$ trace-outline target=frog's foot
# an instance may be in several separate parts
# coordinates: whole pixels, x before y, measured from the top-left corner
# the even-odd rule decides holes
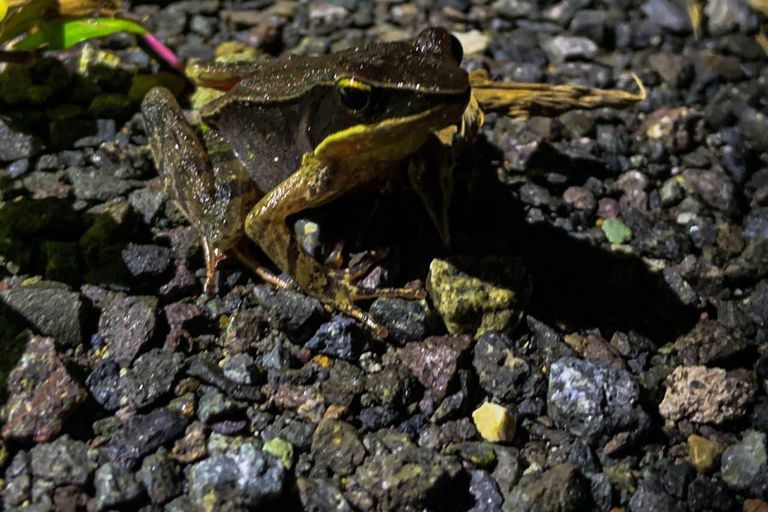
[[[237,246],[230,250],[232,254],[245,266],[265,282],[286,290],[296,289],[294,285],[276,275],[258,262],[247,252],[247,249]]]

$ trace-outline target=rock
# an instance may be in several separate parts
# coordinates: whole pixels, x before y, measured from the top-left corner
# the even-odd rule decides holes
[[[87,392],[70,373],[64,363],[56,352],[54,340],[50,338],[31,336],[24,352],[6,381],[6,386],[10,393],[2,411],[2,418],[5,422],[0,432],[4,439],[26,440],[30,438],[39,443],[46,442],[55,438],[61,430],[65,421],[87,397]]]
[[[698,423],[711,423],[718,424],[728,420],[739,418],[746,414],[746,408],[756,392],[754,378],[745,371],[728,372],[719,368],[709,368],[702,366],[679,366],[667,379],[667,390],[658,410],[665,418],[677,421],[684,419]]]
[[[332,367],[328,379],[324,380],[321,385],[321,389],[322,393],[330,403],[349,408],[355,400],[364,390],[364,379],[363,372],[357,367],[343,361],[336,361]]]
[[[583,187],[572,186],[565,190],[563,197],[566,203],[572,205],[575,209],[590,213],[594,212],[597,207],[597,202],[592,192]]]
[[[102,311],[99,321],[99,334],[109,350],[109,357],[119,363],[121,367],[128,367],[143,348],[153,337],[157,319],[157,310],[158,298],[148,296],[129,296],[122,293],[110,293],[103,302],[99,303]]]
[[[245,408],[245,404],[230,399],[216,389],[208,389],[200,398],[198,403],[197,412],[199,419],[203,422],[209,425],[235,417]]]
[[[511,341],[504,336],[493,333],[485,333],[478,341],[473,351],[473,366],[477,374],[480,385],[486,392],[503,401],[511,401],[518,397],[521,393],[523,386],[531,373],[530,365],[524,358],[516,356],[511,347]]]
[[[657,475],[650,475],[643,479],[629,502],[629,508],[630,512],[685,512],[685,506],[675,498],[666,492],[662,479]]]
[[[88,448],[85,442],[72,440],[66,433],[52,442],[39,444],[33,447],[30,452],[32,474],[37,477],[51,482],[58,486],[67,485],[83,485],[87,482],[90,470],[88,456]]]
[[[693,67],[689,59],[681,55],[676,55],[668,53],[658,53],[650,55],[648,61],[652,69],[654,69],[670,87],[677,89],[689,85],[693,75]]]
[[[683,6],[671,0],[650,0],[642,5],[642,10],[653,23],[672,32],[679,33],[687,33],[691,31],[691,25],[690,20]]]
[[[360,323],[347,316],[339,314],[333,317],[330,321],[322,325],[315,334],[304,346],[311,350],[331,357],[353,361],[357,360],[364,349],[366,344],[364,332]]]
[[[547,408],[549,416],[560,426],[590,444],[603,442],[616,435],[626,435],[626,442],[630,442],[641,436],[648,427],[650,422],[647,415],[638,404],[640,396],[640,388],[628,372],[602,362],[581,360],[569,356],[556,362],[550,368]]]
[[[120,406],[129,405],[137,410],[153,403],[159,398],[170,391],[177,375],[182,369],[184,359],[182,354],[169,352],[159,349],[154,349],[138,357],[132,367],[131,371],[122,376],[120,380]]]
[[[543,473],[530,472],[523,476],[507,497],[502,510],[508,512],[528,511],[533,512],[577,512],[589,509],[590,499],[590,486],[588,481],[572,464],[561,464]]]
[[[259,304],[259,310],[268,321],[272,328],[284,332],[293,340],[300,343],[310,338],[320,325],[324,315],[324,309],[320,302],[301,293],[288,290],[279,289],[266,285],[257,285],[254,289],[254,294]]]
[[[229,397],[235,400],[242,401],[259,402],[265,397],[259,386],[242,384],[235,381],[228,377],[220,367],[213,362],[201,356],[192,360],[187,370],[188,375],[195,377],[212,386],[219,390]]]
[[[762,327],[768,326],[768,281],[763,280],[757,284],[748,299],[746,306],[746,311],[753,321]]]
[[[683,185],[689,193],[694,193],[701,197],[707,205],[726,214],[733,214],[736,210],[736,202],[734,194],[734,186],[727,174],[713,170],[693,169],[686,169],[683,173]]]
[[[122,259],[128,269],[135,278],[144,279],[155,279],[163,276],[168,272],[171,267],[173,259],[173,254],[171,250],[167,248],[155,245],[146,245],[130,243],[126,247],[122,252]]]
[[[462,469],[460,464],[455,460],[428,449],[408,447],[392,453],[369,456],[363,465],[358,468],[354,477],[361,487],[370,493],[378,502],[382,510],[391,510],[407,506],[432,508],[435,504],[444,504],[451,503],[452,497],[456,494],[455,481]]]
[[[471,414],[475,425],[479,433],[486,441],[493,442],[511,442],[514,437],[516,429],[516,417],[505,407],[495,404],[489,402],[485,402]]]
[[[94,501],[94,506],[97,511],[112,509],[124,509],[139,498],[143,491],[140,483],[136,480],[135,475],[130,469],[113,463],[107,463],[98,468],[94,477],[95,496]]]
[[[251,443],[246,443],[238,448],[214,455],[193,465],[189,471],[189,495],[200,507],[204,503],[219,504],[229,501],[242,504],[248,507],[255,507],[273,500],[282,492],[285,475],[284,465],[274,456],[258,449]]]
[[[728,447],[723,453],[721,467],[722,480],[735,491],[755,496],[765,495],[768,491],[768,452],[766,446],[766,433],[750,432],[744,436],[743,440],[739,443]]]
[[[169,457],[167,450],[161,448],[157,453],[149,455],[144,458],[141,468],[138,474],[139,479],[143,484],[152,503],[158,505],[163,504],[171,500],[180,494],[182,490],[182,475],[181,470],[177,463]]]
[[[378,322],[388,329],[390,339],[399,346],[412,341],[420,341],[425,338],[427,329],[427,317],[425,309],[419,302],[402,299],[379,298],[373,302],[369,310],[370,315]]]
[[[422,385],[431,390],[437,402],[441,402],[449,391],[459,366],[460,359],[470,346],[471,342],[470,336],[454,337],[445,336],[441,337],[433,336],[422,342],[412,342],[397,350],[398,357],[402,362],[416,377]]]
[[[746,349],[748,345],[748,339],[739,331],[714,320],[707,319],[700,321],[690,333],[679,338],[675,343],[675,348],[686,365],[705,365],[726,359]]]
[[[50,122],[50,132],[52,145],[56,148],[64,149],[69,148],[81,148],[94,147],[108,141],[114,140],[116,136],[116,123],[114,119],[99,119],[95,120],[89,119],[56,119]]]
[[[59,343],[66,345],[75,346],[83,342],[83,336],[81,323],[84,315],[83,305],[79,294],[70,290],[67,286],[53,282],[40,281],[31,285],[19,286],[0,292],[0,301],[22,317],[33,330],[43,335],[52,337]]]
[[[166,408],[158,408],[145,415],[137,415],[133,417],[103,446],[101,450],[108,460],[119,465],[133,466],[143,457],[168,442],[180,436],[184,431],[187,421],[184,417]]]
[[[322,420],[313,434],[312,443],[312,455],[316,464],[327,467],[336,474],[342,476],[351,475],[363,461],[366,455],[366,451],[354,427],[342,421],[334,420]]]
[[[273,455],[278,458],[286,469],[289,469],[293,466],[294,454],[293,444],[278,437],[275,437],[266,442],[263,447],[264,451]]]
[[[739,31],[743,33],[749,33],[754,31],[758,27],[759,23],[758,18],[751,8],[748,2],[744,0],[713,0],[706,3],[704,11],[707,15],[709,32],[713,35],[722,35],[734,31]]]
[[[511,332],[520,320],[531,293],[531,283],[520,259],[512,257],[492,256],[483,258],[463,257],[456,257],[445,260],[436,259],[432,261],[427,281],[427,289],[436,308],[444,320],[448,331],[451,335],[468,334],[479,336],[489,331]]]
[[[354,510],[342,493],[329,481],[325,480],[301,478],[300,476],[297,480],[299,495],[303,509],[309,512],[322,512],[326,511],[347,512],[354,512]]]
[[[93,168],[86,168],[84,169],[73,167],[67,170],[68,176],[74,188],[74,193],[77,198],[82,200],[104,202],[123,196],[135,188],[135,184],[130,181],[122,179],[106,173],[105,171]]]
[[[708,511],[719,512],[728,512],[736,509],[736,504],[733,498],[724,484],[718,480],[711,480],[700,476],[690,483],[687,490],[689,509],[693,512],[704,512]],[[744,511],[749,511],[745,502]]]
[[[490,474],[485,471],[479,470],[470,471],[470,493],[474,501],[474,506],[466,512],[500,512],[504,499],[495,480]]]
[[[478,54],[483,53],[487,47],[490,39],[489,35],[477,30],[471,30],[467,32],[457,32],[454,34],[462,45],[465,55]]]
[[[594,57],[598,52],[598,46],[591,40],[584,37],[564,36],[560,35],[555,37],[542,45],[544,49],[549,55],[551,63],[556,64],[572,60],[588,60]]]
[[[39,154],[44,150],[44,146],[41,140],[31,133],[26,133],[11,126],[4,120],[0,118],[0,161],[8,162],[33,157]]]
[[[95,400],[105,409],[109,411],[115,410],[120,407],[121,397],[119,385],[120,381],[120,368],[118,364],[109,359],[101,359],[85,381],[85,383]]]
[[[713,467],[726,447],[719,443],[697,435],[692,434],[687,438],[688,446],[688,451],[690,462],[699,473],[708,473]]]

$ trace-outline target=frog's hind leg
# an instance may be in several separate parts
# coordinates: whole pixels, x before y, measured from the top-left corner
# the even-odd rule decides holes
[[[388,335],[387,330],[355,305],[353,301],[368,299],[380,295],[416,298],[420,295],[418,291],[370,290],[359,288],[346,279],[337,279],[334,270],[325,268],[302,249],[286,224],[287,217],[303,210],[325,204],[352,188],[370,180],[376,175],[376,169],[365,169],[354,172],[334,171],[310,155],[305,155],[301,168],[262,198],[246,219],[245,228],[247,235],[256,242],[278,267],[295,278],[300,288],[306,293],[319,299],[332,308],[357,319],[383,339]]]

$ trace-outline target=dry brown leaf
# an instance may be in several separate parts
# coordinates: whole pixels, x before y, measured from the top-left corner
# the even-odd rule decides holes
[[[767,16],[768,16],[768,0],[748,0],[748,2],[752,7],[754,9],[758,11]]]
[[[569,85],[555,85],[531,83],[497,82],[490,80],[486,71],[476,70],[470,73],[470,79],[473,95],[477,100],[482,111],[486,113],[495,112],[515,118],[526,118],[532,115],[554,116],[575,109],[592,109],[604,107],[621,108],[633,105],[646,97],[645,90],[637,77],[635,77],[640,88],[640,95],[618,90],[608,90]]]
[[[760,45],[766,54],[767,56],[768,54],[768,38],[765,34],[761,32],[755,38],[756,42]]]
[[[700,28],[702,20],[701,11],[701,5],[699,1],[695,0],[687,0],[687,9],[688,13],[694,33],[694,36],[697,40],[700,36]]]

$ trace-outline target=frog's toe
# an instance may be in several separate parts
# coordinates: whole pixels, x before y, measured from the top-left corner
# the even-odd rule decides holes
[[[410,300],[420,300],[426,298],[426,291],[422,289],[410,288],[380,288],[370,289],[359,287],[355,287],[354,300],[367,300],[379,298],[400,298]]]

